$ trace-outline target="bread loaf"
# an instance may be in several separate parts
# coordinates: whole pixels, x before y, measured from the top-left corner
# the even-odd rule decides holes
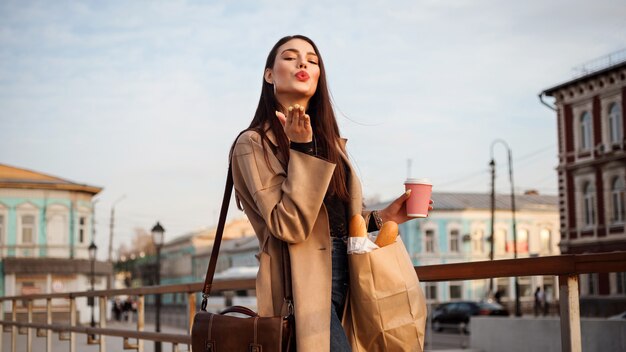
[[[388,221],[384,223],[379,232],[379,234],[375,242],[379,247],[383,247],[390,244],[394,243],[398,234],[398,224],[393,221]]]
[[[359,214],[357,214],[352,217],[350,221],[349,228],[349,236],[352,237],[367,237],[367,229],[364,218]]]

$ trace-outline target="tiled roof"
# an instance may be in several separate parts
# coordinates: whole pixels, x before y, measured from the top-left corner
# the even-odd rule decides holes
[[[490,194],[478,193],[472,193],[434,192],[431,197],[434,202],[434,210],[463,210],[478,209],[482,210],[491,208],[491,198]],[[515,200],[516,210],[543,210],[554,211],[558,210],[558,196],[548,195],[515,195]],[[495,207],[498,210],[511,210],[511,197],[507,194],[496,194]],[[373,209],[380,209],[385,207],[392,201],[388,201],[372,205],[367,207]]]
[[[0,188],[17,188],[40,189],[52,189],[76,191],[80,191],[90,193],[95,195],[100,192],[103,188],[83,184],[79,184],[65,179],[30,170],[4,164],[0,164]]]

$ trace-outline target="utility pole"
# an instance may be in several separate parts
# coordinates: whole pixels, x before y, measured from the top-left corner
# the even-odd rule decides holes
[[[517,259],[518,250],[517,248],[516,221],[516,216],[515,218],[516,211],[515,200],[514,185],[513,176],[512,157],[512,153],[509,147],[508,149],[508,155],[509,171],[511,191],[511,198],[512,220],[513,231],[514,253],[514,259]],[[516,275],[514,279],[515,293],[515,312],[516,316],[521,317],[521,309],[519,293],[519,283],[518,278]]]
[[[490,260],[493,261],[494,259],[494,240],[495,232],[494,234],[495,212],[495,161],[492,156],[490,163],[489,163],[491,171],[491,213],[490,236]],[[490,293],[491,295],[495,294],[493,284],[493,278],[490,278]]]
[[[113,239],[114,237],[114,223],[115,205],[121,201],[127,196],[123,195],[114,202],[113,203],[111,207],[110,224],[110,238],[109,243],[108,262],[112,262]]]
[[[492,229],[491,246],[492,244],[491,258],[493,261],[494,236],[494,232],[493,228],[494,224],[494,219],[495,177],[495,161],[493,155],[493,148],[496,143],[500,143],[504,145],[507,150],[508,158],[508,164],[511,193],[512,228],[513,232],[513,245],[514,259],[517,259],[517,243],[516,224],[515,211],[516,213],[513,176],[512,155],[511,149],[505,141],[501,139],[495,139],[491,145],[491,153],[492,177]],[[515,315],[519,317],[521,314],[521,309],[519,293],[519,283],[518,278],[516,275],[514,278],[515,302]],[[491,287],[493,290],[493,279],[491,279]]]

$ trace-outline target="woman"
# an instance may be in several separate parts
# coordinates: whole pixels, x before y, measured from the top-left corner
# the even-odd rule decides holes
[[[390,220],[400,223],[407,221],[405,202],[410,194],[403,194],[386,208],[377,212],[363,211],[361,185],[348,159],[345,147],[346,140],[341,138],[330,100],[322,58],[315,44],[307,37],[297,35],[282,38],[274,46],[267,57],[260,100],[250,127],[239,136],[231,151],[232,168],[237,202],[240,209],[244,210],[256,232],[260,245],[259,259],[260,263],[256,284],[258,310],[261,316],[286,315],[289,309],[283,298],[283,287],[281,247],[283,241],[289,244],[298,351],[350,351],[350,344],[341,324],[343,318],[349,279],[346,246],[349,219],[356,214],[363,214],[371,232],[378,229],[377,224]]]

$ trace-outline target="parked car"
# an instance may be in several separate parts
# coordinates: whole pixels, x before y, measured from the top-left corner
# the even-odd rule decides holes
[[[501,305],[496,303],[468,301],[458,301],[441,304],[432,313],[433,330],[440,331],[444,328],[450,328],[461,329],[465,332],[469,332],[469,325],[471,316],[509,316],[508,310]]]
[[[626,320],[626,311],[623,312],[612,316],[611,316],[606,319],[610,320]]]

